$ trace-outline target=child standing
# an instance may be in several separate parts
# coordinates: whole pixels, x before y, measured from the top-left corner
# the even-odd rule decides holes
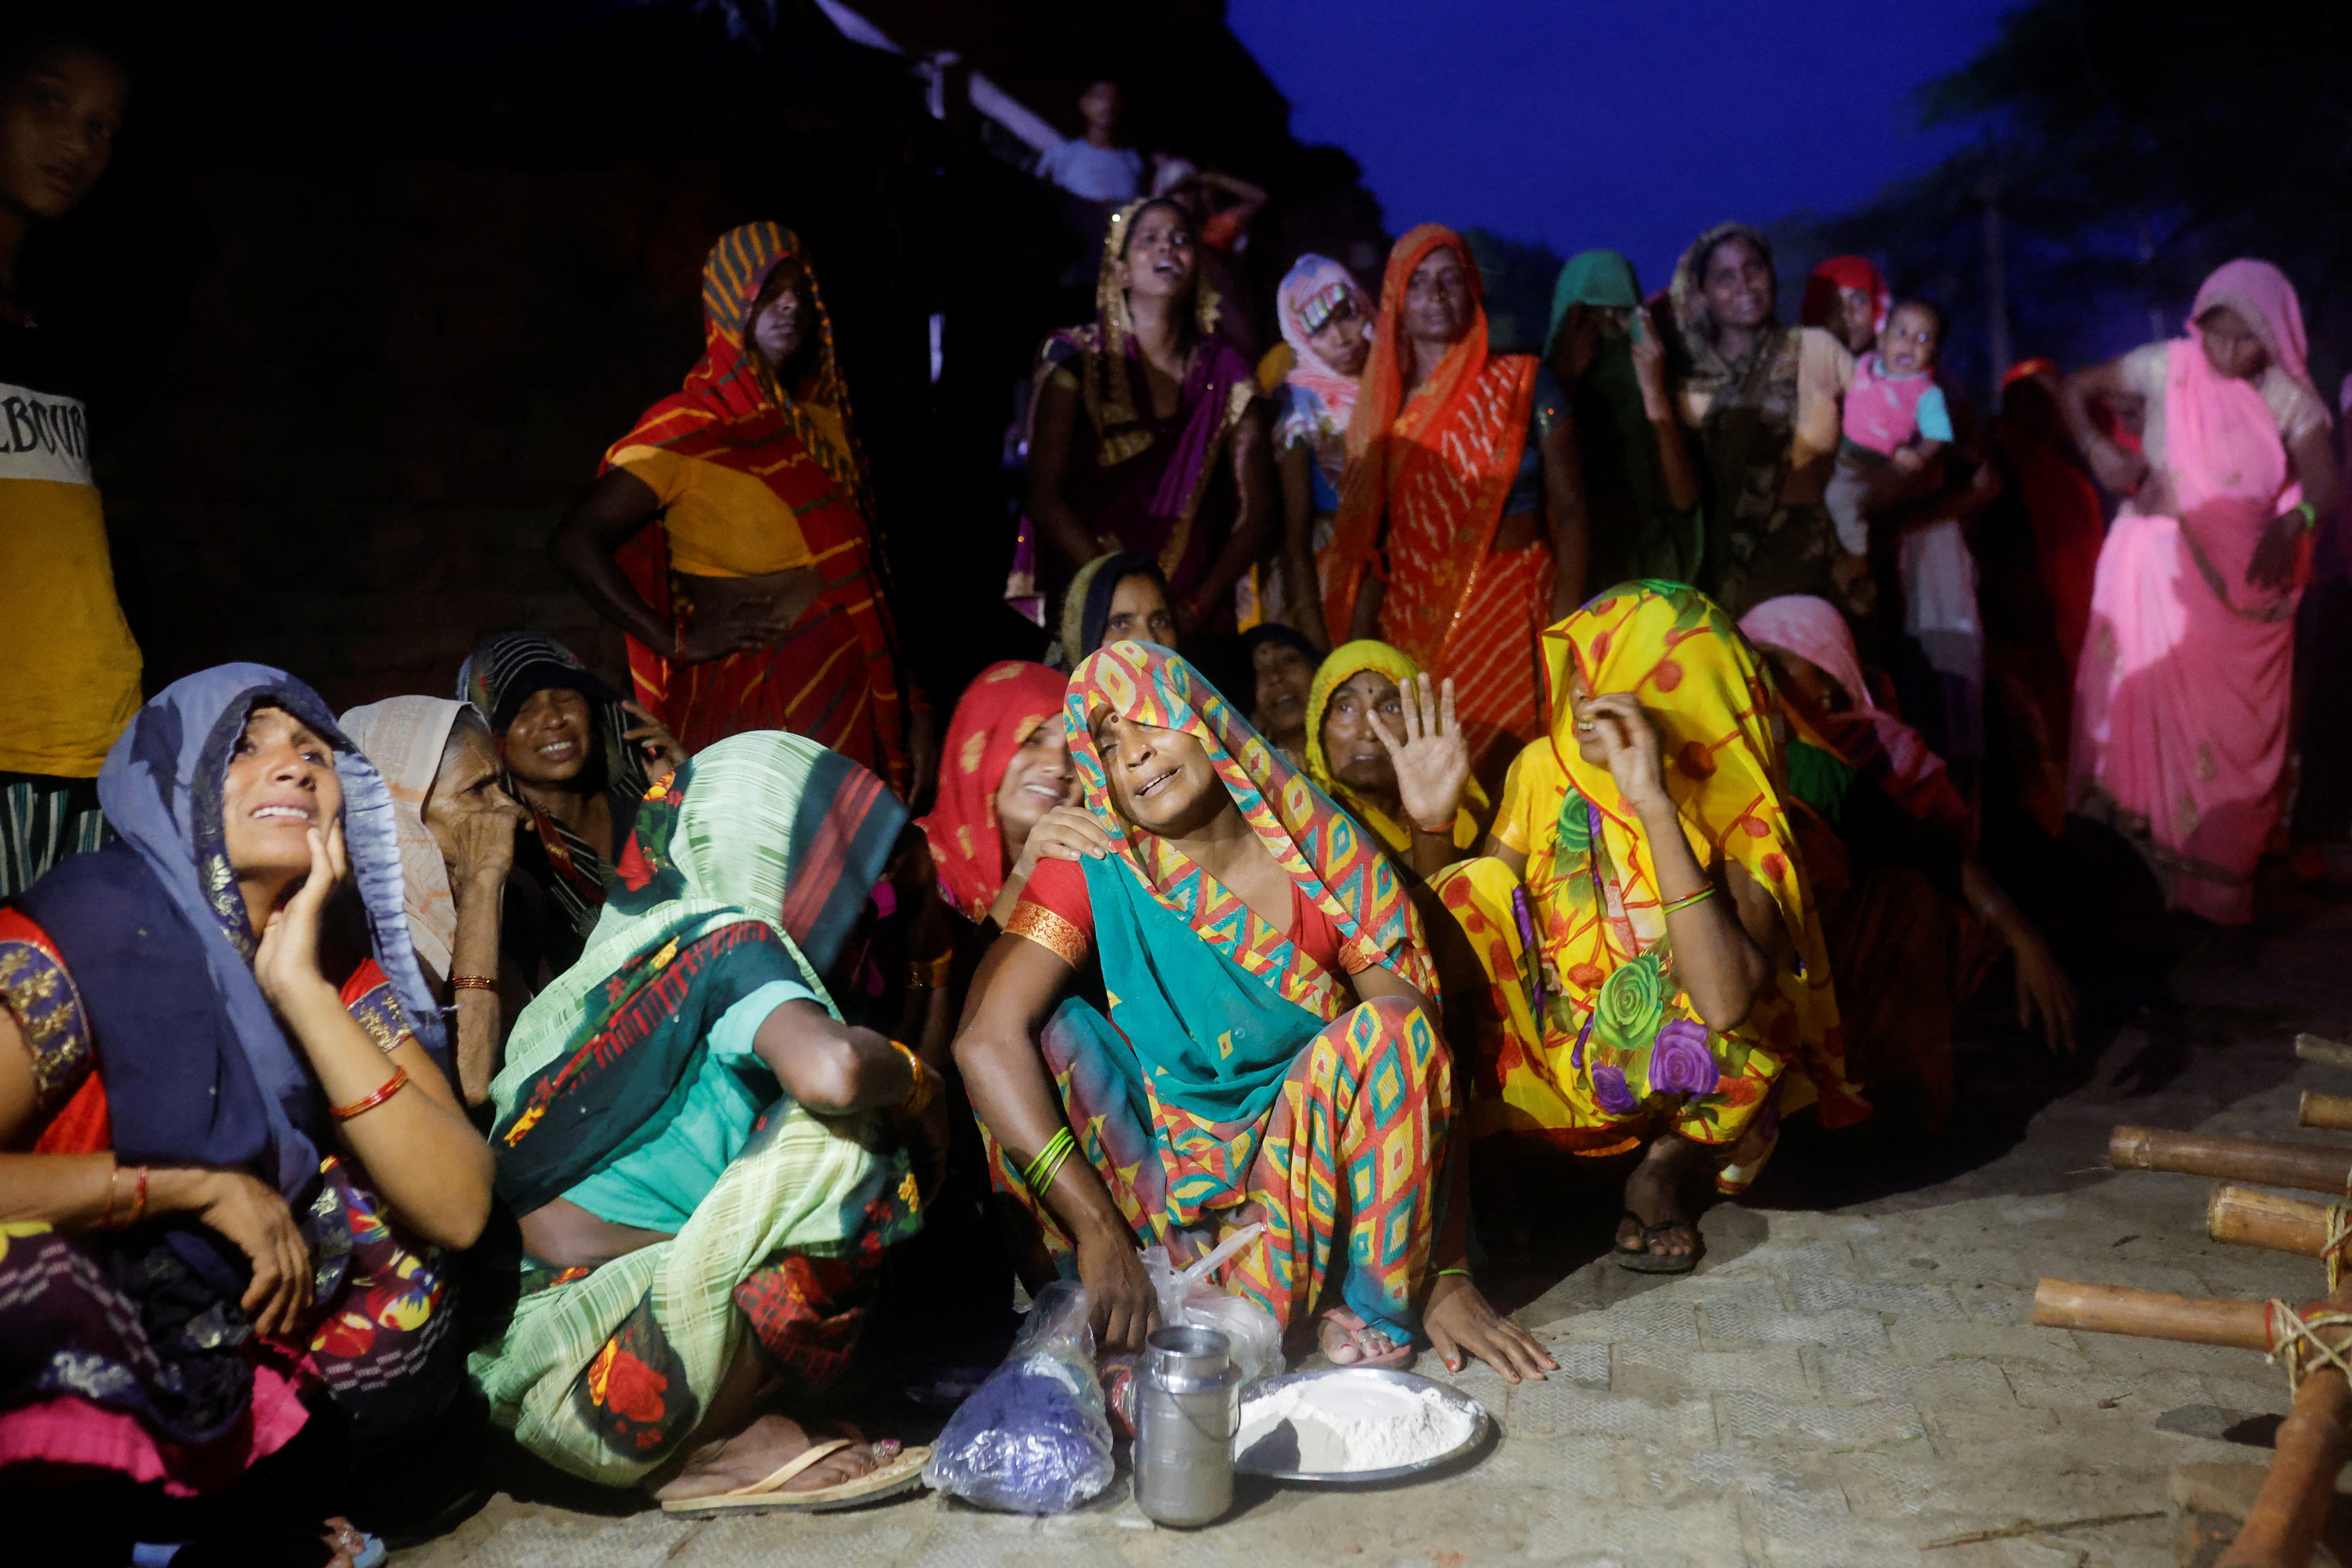
[[[1863,506],[1874,479],[1890,465],[1896,475],[1915,474],[1954,438],[1946,400],[1934,374],[1942,328],[1940,313],[1922,300],[1906,300],[1892,307],[1874,350],[1860,357],[1843,404],[1843,432],[1834,473],[1823,497],[1848,556],[1864,554],[1868,537]]]

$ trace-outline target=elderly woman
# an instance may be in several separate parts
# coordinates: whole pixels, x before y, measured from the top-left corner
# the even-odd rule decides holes
[[[1454,1068],[1433,1019],[1430,963],[1402,883],[1324,793],[1296,774],[1178,655],[1130,641],[1097,651],[1074,674],[1065,712],[1088,811],[1108,843],[1101,853],[1042,861],[981,972],[955,1050],[997,1156],[998,1182],[1030,1209],[1045,1243],[1091,1290],[1097,1331],[1106,1347],[1138,1349],[1156,1312],[1139,1244],[1163,1243],[1181,1267],[1254,1222],[1265,1230],[1220,1268],[1219,1282],[1265,1306],[1288,1334],[1317,1329],[1323,1350],[1343,1365],[1400,1362],[1423,1327],[1452,1366],[1466,1350],[1516,1379],[1552,1365],[1533,1339],[1496,1318],[1468,1278],[1465,1206],[1450,1157]],[[1082,977],[1097,976],[1108,1012],[1069,993]],[[1331,1193],[1351,1194],[1336,1217]]]
[[[1324,572],[1346,466],[1346,436],[1370,349],[1375,307],[1346,267],[1328,258],[1308,253],[1298,258],[1277,289],[1277,317],[1292,361],[1276,398],[1274,439],[1284,519],[1281,546],[1281,596],[1273,608],[1320,648],[1333,642],[1323,614]]]
[[[500,949],[504,900],[523,813],[499,785],[503,771],[487,722],[469,703],[409,695],[350,710],[340,720],[343,731],[384,776],[394,805],[409,932],[425,980],[453,1021],[453,1059],[461,1093],[468,1107],[486,1104],[504,1039]]]
[[[1475,849],[1489,801],[1471,773],[1470,753],[1456,716],[1454,682],[1434,686],[1428,673],[1402,651],[1374,640],[1360,640],[1337,647],[1317,672],[1307,700],[1306,770],[1410,872],[1423,879]]]
[[[1840,436],[1840,400],[1853,376],[1853,354],[1824,327],[1787,328],[1776,319],[1777,281],[1770,246],[1759,230],[1727,222],[1701,234],[1679,261],[1669,290],[1681,342],[1676,412],[1696,437],[1707,540],[1700,586],[1734,616],[1764,599],[1786,593],[1843,597],[1843,584],[1865,582],[1863,558],[1846,558],[1822,499]]]
[[[165,1498],[216,1491],[289,1444],[310,1417],[300,1390],[315,1378],[368,1444],[388,1441],[442,1410],[459,1376],[437,1249],[469,1247],[488,1215],[490,1160],[446,1080],[442,1021],[408,943],[393,805],[384,783],[309,689],[276,669],[231,664],[176,682],[142,708],[100,773],[100,798],[121,839],[101,852],[72,858],[0,914],[0,1212],[9,1237],[0,1262],[0,1468],[49,1466]],[[365,951],[339,956],[328,907],[354,880],[365,917]],[[247,1551],[285,1519],[231,1526]],[[93,1531],[139,1523],[110,1504]]]
[[[943,1151],[947,1127],[938,1076],[907,1047],[841,1019],[835,991],[864,972],[872,892],[906,821],[905,808],[869,771],[803,737],[761,731],[719,741],[649,792],[637,816],[619,880],[587,952],[519,1018],[494,1086],[499,1194],[521,1219],[522,1296],[501,1337],[471,1358],[496,1421],[550,1464],[608,1486],[642,1486],[675,1511],[817,1508],[877,1498],[916,1485],[924,1451],[819,1434],[774,1407],[777,1375],[795,1396],[824,1387],[848,1364],[885,1247],[918,1227],[918,1191],[906,1150]]]
[[[1491,977],[1494,1027],[1480,1037],[1472,1127],[1480,1134],[1530,1137],[1578,1156],[1643,1152],[1626,1183],[1615,1261],[1637,1272],[1688,1272],[1699,1242],[1682,1189],[1695,1168],[1713,1167],[1718,1191],[1738,1192],[1755,1178],[1775,1144],[1782,1114],[1819,1097],[1825,1125],[1847,1125],[1868,1112],[1845,1082],[1826,947],[1780,782],[1784,773],[1769,678],[1729,617],[1699,593],[1681,586],[1629,583],[1603,594],[1545,635],[1556,700],[1552,735],[1516,761],[1484,861],[1467,863],[1444,882],[1445,903],[1472,938]]]
[[[2069,428],[2103,486],[2126,499],[2098,557],[2088,638],[2076,684],[2072,773],[2076,809],[2113,824],[2147,859],[2172,906],[2227,925],[2252,919],[2254,869],[2282,810],[2295,616],[2317,529],[2336,520],[2342,495],[2328,411],[2309,380],[2303,318],[2293,284],[2271,263],[2239,258],[2216,270],[2197,291],[2184,335],[2067,378],[2062,397]],[[2135,396],[2144,401],[2143,453],[2135,455],[2100,431],[2090,404]]]
[[[866,470],[816,272],[792,230],[764,220],[729,230],[713,247],[703,274],[706,351],[678,393],[654,405],[607,454],[601,475],[559,524],[549,551],[594,608],[627,634],[636,694],[690,752],[742,731],[775,728],[804,733],[879,772],[901,789],[929,773],[933,757],[929,720],[908,678],[898,644]]]
[[[1490,353],[1480,274],[1464,241],[1449,229],[1424,224],[1402,237],[1389,258],[1377,327],[1348,437],[1349,464],[1334,534],[1325,617],[1334,638],[1380,637],[1458,686],[1462,721],[1480,773],[1497,776],[1517,747],[1541,732],[1538,632],[1582,599],[1590,534],[1573,433],[1559,387],[1535,356]]]
[[[574,961],[601,913],[615,861],[650,775],[670,772],[685,761],[684,751],[645,707],[622,698],[552,637],[519,630],[488,637],[460,668],[457,697],[487,722],[501,768],[500,786],[529,818],[515,856],[514,892],[505,917],[505,946],[528,986],[541,986]]]
[[[1106,554],[1132,553],[1157,564],[1179,626],[1187,632],[1230,628],[1234,591],[1272,525],[1274,500],[1263,411],[1248,362],[1215,331],[1221,305],[1204,280],[1193,222],[1181,205],[1156,197],[1116,213],[1105,240],[1094,323],[1054,332],[1038,354],[1024,533],[1009,597],[1034,595],[1039,566],[1047,590],[1060,589],[1078,567]]]
[[[1694,584],[1702,566],[1705,537],[1698,504],[1698,479],[1684,430],[1675,413],[1667,380],[1665,345],[1648,311],[1631,260],[1613,251],[1591,250],[1570,258],[1556,281],[1546,362],[1569,401],[1585,488],[1591,555],[1588,580],[1612,582],[1641,577]]]

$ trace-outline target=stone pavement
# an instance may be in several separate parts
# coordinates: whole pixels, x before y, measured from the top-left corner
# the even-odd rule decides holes
[[[2287,1400],[2284,1378],[2256,1353],[2043,1330],[2028,1325],[2032,1285],[2043,1274],[2177,1292],[2306,1299],[2323,1288],[2315,1261],[2210,1243],[2202,1229],[2210,1181],[2105,1169],[2105,1138],[2117,1121],[2290,1138],[2300,1088],[2347,1089],[2347,1075],[2295,1062],[2290,1044],[2298,1028],[2345,1037],[2352,1016],[2352,909],[2336,908],[2252,942],[2216,938],[2172,970],[2168,997],[2152,1004],[2104,983],[2087,996],[2106,1016],[2075,1065],[2051,1061],[2011,1034],[1974,1030],[1961,1056],[1963,1105],[1947,1144],[1888,1138],[1860,1148],[1793,1133],[1756,1192],[1706,1214],[1706,1262],[1678,1280],[1631,1276],[1597,1257],[1613,1206],[1580,1197],[1558,1265],[1517,1261],[1496,1275],[1562,1364],[1550,1382],[1512,1388],[1480,1368],[1450,1379],[1487,1404],[1501,1435],[1481,1461],[1438,1480],[1369,1492],[1257,1488],[1221,1526],[1193,1533],[1154,1529],[1127,1500],[1125,1479],[1082,1513],[1042,1521],[991,1515],[928,1496],[856,1514],[677,1524],[653,1511],[604,1518],[502,1496],[446,1538],[394,1558],[403,1568],[714,1568],[747,1564],[949,1568],[1320,1563],[1454,1568],[1495,1563],[1832,1568],[1894,1563],[1957,1568],[2171,1565],[2180,1526],[2166,1497],[2168,1472],[2185,1460],[2261,1461]],[[1922,1552],[1943,1538],[2021,1523],[2055,1524],[2139,1516]]]

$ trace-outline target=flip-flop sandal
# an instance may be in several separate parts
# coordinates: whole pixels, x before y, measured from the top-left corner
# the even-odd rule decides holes
[[[1699,1256],[1699,1238],[1696,1225],[1688,1219],[1670,1219],[1648,1225],[1628,1208],[1620,1218],[1632,1221],[1639,1229],[1643,1245],[1638,1250],[1612,1244],[1612,1255],[1618,1266],[1632,1272],[1668,1275],[1690,1273],[1696,1266]],[[1649,1245],[1660,1233],[1678,1228],[1690,1230],[1695,1244],[1691,1251],[1680,1254],[1661,1254],[1649,1251]]]
[[[1332,1359],[1332,1366],[1339,1370],[1380,1369],[1402,1366],[1412,1360],[1414,1352],[1412,1343],[1409,1340],[1376,1355],[1359,1355],[1358,1359],[1344,1363]],[[1360,1316],[1347,1309],[1334,1309],[1322,1314],[1323,1318],[1352,1334],[1364,1332],[1368,1327]],[[1325,1356],[1330,1360],[1328,1350]]]
[[[856,1507],[902,1493],[921,1484],[921,1473],[931,1451],[927,1446],[907,1448],[868,1473],[835,1486],[791,1493],[780,1489],[796,1476],[840,1450],[852,1446],[856,1439],[841,1437],[817,1443],[757,1483],[723,1493],[663,1502],[664,1512],[688,1516],[763,1510],[817,1512]]]

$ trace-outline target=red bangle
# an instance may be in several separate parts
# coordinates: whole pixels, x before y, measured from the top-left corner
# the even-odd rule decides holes
[[[478,990],[496,992],[499,988],[498,980],[492,976],[463,975],[452,975],[448,983],[453,990]]]
[[[405,1068],[396,1067],[394,1075],[383,1087],[363,1099],[347,1105],[331,1107],[331,1113],[338,1121],[347,1121],[380,1105],[393,1097],[409,1081]]]

